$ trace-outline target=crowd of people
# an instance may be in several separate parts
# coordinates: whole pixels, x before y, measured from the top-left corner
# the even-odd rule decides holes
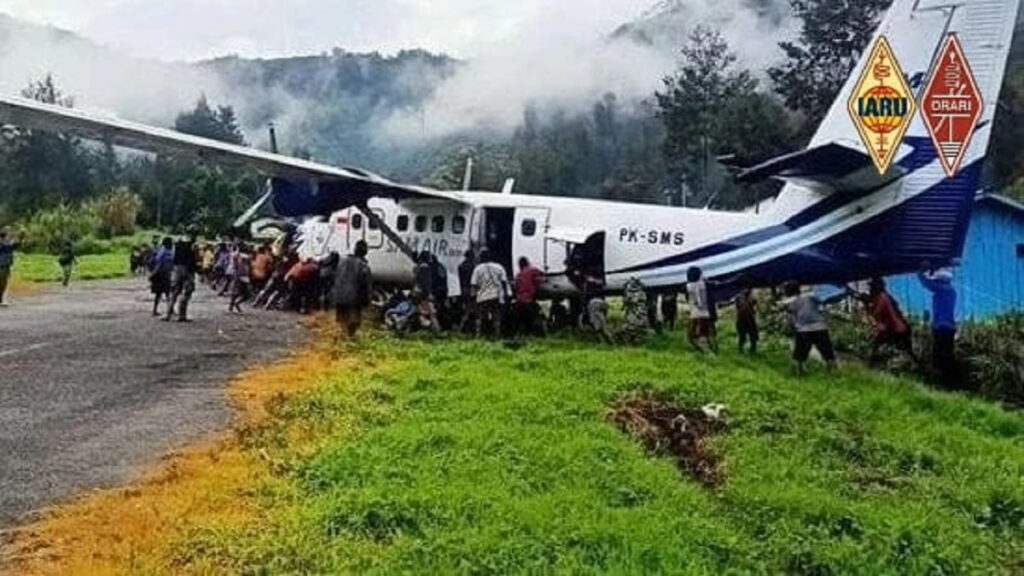
[[[324,261],[299,258],[297,251],[287,249],[281,244],[262,243],[258,244],[240,241],[198,242],[194,233],[175,241],[172,237],[154,238],[151,245],[134,247],[130,257],[132,272],[137,275],[147,275],[153,297],[152,315],[168,320],[189,321],[188,308],[197,284],[202,284],[226,300],[229,313],[243,314],[243,305],[266,309],[291,309],[304,314],[329,307],[334,273],[340,261],[335,254]]]
[[[333,253],[322,259],[303,258],[283,244],[257,244],[235,241],[197,243],[194,233],[176,242],[169,237],[132,251],[132,270],[148,274],[153,295],[153,316],[188,322],[188,306],[198,281],[226,299],[229,312],[241,314],[244,306],[306,313],[334,309],[341,334],[354,339],[371,304],[378,312],[378,319],[388,330],[400,335],[420,331],[439,337],[454,332],[492,338],[525,338],[565,330],[580,330],[607,344],[642,342],[650,332],[675,331],[681,293],[688,305],[687,340],[697,352],[717,353],[719,307],[734,306],[736,343],[740,352],[756,354],[761,337],[758,298],[752,290],[731,290],[733,280],[709,281],[698,266],[690,269],[682,289],[649,289],[637,278],[627,281],[622,296],[622,319],[614,330],[609,318],[609,306],[600,278],[583,274],[579,279],[582,296],[569,302],[556,298],[543,308],[540,301],[545,274],[525,257],[517,261],[514,276],[487,251],[467,251],[450,282],[448,270],[435,254],[424,252],[412,255],[412,287],[381,296],[374,291],[366,244],[359,242],[350,256]],[[795,370],[802,374],[814,349],[830,370],[836,367],[836,355],[824,307],[829,302],[791,282],[784,286],[775,307],[786,314],[793,340],[792,355]],[[871,360],[888,348],[905,354],[916,364],[924,366],[914,349],[911,325],[881,278],[874,278],[864,294],[851,288],[835,298],[851,297],[862,303],[871,327]],[[953,344],[956,332],[955,297],[948,271],[921,273],[921,283],[935,294],[933,368],[945,375],[954,369]],[[723,294],[731,296],[728,301],[717,302]]]

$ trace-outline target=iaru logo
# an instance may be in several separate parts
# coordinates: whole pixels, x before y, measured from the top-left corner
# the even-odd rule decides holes
[[[880,36],[873,46],[870,57],[849,100],[849,111],[852,119],[879,172],[883,174],[889,169],[896,153],[902,143],[916,110],[916,104],[910,87],[886,37]]]

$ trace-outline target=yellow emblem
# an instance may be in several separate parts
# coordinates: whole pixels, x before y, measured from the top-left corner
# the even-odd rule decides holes
[[[883,174],[888,170],[916,112],[917,106],[912,92],[885,36],[880,36],[873,46],[870,56],[849,101],[849,111],[852,119],[879,172]]]

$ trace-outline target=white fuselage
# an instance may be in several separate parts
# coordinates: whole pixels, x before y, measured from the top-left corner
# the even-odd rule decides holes
[[[571,294],[577,290],[566,274],[569,252],[595,234],[604,232],[603,257],[607,291],[618,292],[632,275],[640,278],[650,287],[681,285],[685,280],[672,274],[657,280],[645,278],[650,272],[618,272],[645,263],[671,257],[764,226],[771,218],[763,214],[724,212],[587,199],[473,192],[452,193],[458,201],[373,199],[368,206],[416,252],[427,251],[438,256],[449,272],[450,294],[459,294],[457,269],[468,249],[488,249],[512,272],[522,256],[546,273],[545,292],[549,294]],[[332,252],[348,254],[359,240],[367,241],[374,280],[383,284],[405,286],[413,283],[413,262],[378,228],[373,228],[357,208],[351,208],[333,214],[329,220],[309,220],[300,228],[302,257],[323,258]]]

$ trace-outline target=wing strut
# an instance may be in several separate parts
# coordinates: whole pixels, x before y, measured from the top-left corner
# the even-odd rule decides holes
[[[371,209],[370,210],[365,202],[357,205],[358,210],[365,215],[371,225],[377,226],[393,244],[414,263],[416,262],[417,254],[390,226]]]

